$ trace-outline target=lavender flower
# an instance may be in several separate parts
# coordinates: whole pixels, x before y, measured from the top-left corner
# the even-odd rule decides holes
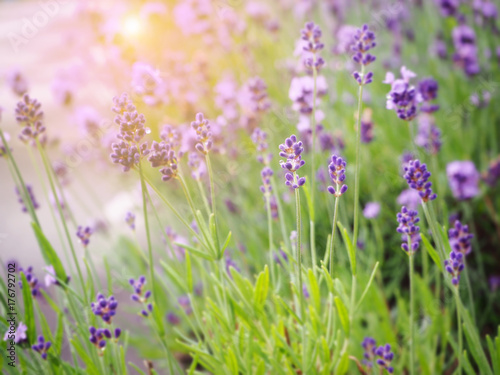
[[[324,60],[321,57],[316,55],[324,48],[324,44],[321,41],[322,32],[318,25],[317,25],[312,22],[305,23],[305,28],[301,30],[301,39],[306,42],[303,49],[307,54],[304,61],[306,68],[310,69],[314,69],[318,72],[325,64]]]
[[[474,30],[470,27],[464,24],[462,24],[453,28],[452,35],[453,43],[455,48],[455,52],[453,55],[453,59],[456,65],[463,69],[467,76],[472,76],[477,74],[480,72],[480,68],[478,58],[478,51],[476,43],[476,36]]]
[[[252,130],[258,123],[261,115],[269,110],[271,106],[271,103],[268,97],[266,85],[262,79],[258,77],[255,77],[248,80],[238,94],[238,100],[243,113],[241,119],[242,126]]]
[[[363,111],[363,115],[360,122],[360,139],[362,143],[368,143],[372,142],[374,137],[373,132],[374,125],[371,116],[372,118],[372,110],[368,108],[367,108]]]
[[[196,131],[196,136],[197,141],[196,148],[200,153],[205,154],[209,152],[213,145],[212,136],[210,125],[208,120],[204,118],[203,113],[198,113],[196,116],[196,120],[191,123],[192,128]]]
[[[366,24],[361,27],[363,28],[358,29],[354,35],[354,42],[351,48],[354,54],[351,58],[357,63],[363,66],[367,66],[376,60],[376,57],[367,52],[376,46],[375,38],[375,34],[372,30],[371,32]],[[369,72],[365,74],[355,71],[353,74],[353,76],[359,85],[365,85],[371,83],[373,79],[373,73]]]
[[[28,90],[28,84],[26,78],[19,70],[15,69],[7,73],[6,78],[6,82],[15,95],[19,96],[23,96]]]
[[[272,169],[268,167],[264,167],[262,171],[261,170],[261,174],[263,185],[260,186],[260,189],[266,198],[270,198],[269,197],[272,191],[272,188],[270,178],[273,174],[273,173]]]
[[[464,256],[462,253],[451,251],[449,259],[445,260],[444,263],[446,271],[452,275],[452,285],[458,286],[460,279],[460,274],[463,270],[465,266],[464,263]]]
[[[176,314],[173,312],[169,312],[166,318],[168,322],[172,325],[179,325],[181,322],[180,317]]]
[[[305,177],[300,177],[296,174],[297,170],[305,164],[305,161],[302,160],[303,145],[301,141],[297,141],[296,135],[292,135],[285,140],[284,144],[280,144],[279,149],[281,150],[279,154],[282,157],[287,159],[284,161],[280,160],[280,164],[282,168],[289,171],[289,172],[285,174],[286,184],[288,186],[290,186],[294,189],[304,185],[306,180]]]
[[[413,210],[417,209],[418,206],[421,201],[420,196],[418,192],[412,189],[404,189],[397,198],[396,203],[397,201],[398,205],[407,206],[408,209]]]
[[[434,200],[437,196],[437,195],[433,193],[431,188],[432,184],[428,179],[431,175],[431,173],[427,171],[427,167],[426,164],[422,163],[418,160],[411,160],[408,166],[404,168],[405,172],[404,176],[410,188],[418,191],[421,198],[424,203],[430,200]]]
[[[319,123],[325,118],[324,112],[318,109],[321,101],[321,97],[327,93],[327,83],[324,76],[320,75],[316,77],[316,101],[314,101],[314,79],[310,76],[294,77],[291,82],[289,90],[289,97],[293,102],[292,109],[299,113],[299,122],[297,125],[297,130],[302,131],[307,130]],[[314,120],[315,124],[311,124],[311,115],[314,106],[316,108]]]
[[[18,344],[27,340],[27,327],[24,323],[20,322],[19,323],[16,330],[13,333],[11,330],[13,326],[10,326],[11,328],[7,330],[4,336],[3,341],[14,341],[15,344]],[[10,335],[14,335],[14,339],[8,339]]]
[[[327,189],[329,193],[338,197],[344,194],[347,190],[348,186],[343,184],[346,177],[345,172],[346,163],[344,159],[336,155],[331,155],[331,161],[328,167],[329,171],[330,178],[335,185],[335,187],[329,185]]]
[[[460,0],[433,0],[440,9],[441,15],[444,17],[455,16],[457,13],[460,4]]]
[[[240,269],[236,263],[230,256],[231,255],[227,254],[225,260],[226,272],[232,279],[231,268],[235,271],[239,273],[240,271]]]
[[[37,340],[37,344],[33,345],[32,349],[40,354],[42,359],[45,360],[47,359],[47,352],[50,348],[52,344],[51,344],[50,340],[46,342],[44,336],[40,335]]]
[[[109,324],[112,322],[112,317],[116,314],[116,310],[118,305],[118,303],[113,295],[106,299],[103,295],[99,293],[96,298],[96,302],[91,302],[91,307],[94,314],[101,317],[103,321]]]
[[[141,276],[138,280],[130,279],[129,282],[131,286],[132,286],[134,290],[134,294],[131,295],[131,299],[142,304],[146,306],[146,308],[140,312],[144,317],[148,317],[149,313],[153,310],[152,304],[147,302],[148,299],[151,295],[151,291],[147,290],[144,294],[143,290],[146,280],[145,276]]]
[[[391,350],[391,345],[387,344],[383,346],[380,346],[376,349],[374,353],[376,354],[378,358],[377,357],[376,363],[383,368],[389,373],[393,373],[394,369],[391,365],[391,363],[394,357],[394,353]]]
[[[179,299],[177,300],[179,304],[184,310],[186,314],[186,315],[190,315],[192,312],[191,302],[189,297],[188,295],[184,295],[177,298]]]
[[[41,104],[36,99],[32,99],[26,94],[25,94],[22,101],[18,102],[15,110],[16,120],[23,128],[19,137],[25,143],[31,140],[31,143],[36,145],[36,141],[38,138],[43,144],[45,140],[42,136],[46,129],[42,122],[43,116],[43,111],[41,111]]]
[[[162,167],[160,171],[162,175],[162,180],[165,181],[169,181],[169,180],[177,177],[178,169],[177,159],[176,154],[174,150],[170,144],[164,141],[160,142],[153,141],[150,152],[149,151],[148,161],[150,161],[153,168]]]
[[[123,167],[123,171],[126,172],[138,164],[141,158],[149,153],[149,149],[147,147],[147,143],[145,142],[139,146],[128,143],[124,141],[119,141],[118,143],[114,143],[111,145],[113,153],[110,156],[113,163],[117,164],[121,164]]]
[[[160,76],[159,71],[154,69],[151,65],[143,62],[136,62],[132,67],[132,80],[131,85],[135,93],[141,96],[144,101],[147,105],[154,106],[163,102],[167,96],[165,83],[162,80]]]
[[[0,158],[3,157],[7,158],[8,156],[7,146],[8,148],[9,146],[9,151],[12,151],[8,144],[4,144],[2,138],[0,138]],[[8,133],[4,132],[3,134],[6,141],[7,142],[11,141],[10,140],[10,136]],[[1,114],[2,110],[0,107],[0,121],[1,119]]]
[[[468,225],[464,225],[460,223],[457,219],[454,224],[454,228],[449,229],[448,236],[450,245],[453,251],[467,255],[472,251],[471,240],[474,236],[473,234],[469,233]]]
[[[368,202],[365,206],[364,210],[363,211],[363,215],[368,219],[372,219],[376,218],[379,214],[381,209],[381,207],[380,203],[376,202]]]
[[[488,281],[489,281],[490,289],[493,293],[494,292],[499,288],[500,288],[500,276],[498,275],[493,275],[489,277]]]
[[[479,194],[479,187],[478,187],[480,175],[472,161],[455,161],[448,164],[446,170],[449,184],[453,195],[456,199],[461,200],[471,199]]]
[[[90,236],[91,236],[93,232],[91,228],[88,226],[86,227],[78,226],[76,236],[77,234],[77,236],[84,247],[88,246],[90,240]]]
[[[258,153],[257,160],[261,163],[268,165],[271,160],[273,155],[272,153],[266,154],[268,148],[267,137],[267,133],[257,127],[254,130],[251,136],[252,142],[256,145]]]
[[[402,238],[403,242],[401,246],[403,250],[411,255],[418,249],[421,238],[420,233],[419,234],[420,228],[416,225],[420,220],[417,215],[418,215],[418,211],[409,210],[404,206],[403,206],[400,213],[397,214],[397,220],[399,224],[397,228],[398,232],[403,234]],[[408,237],[410,243],[411,249],[409,248],[408,243]]]
[[[276,263],[276,264],[281,266],[283,265],[283,261],[286,262],[288,262],[288,257],[286,253],[281,249],[280,248],[279,252],[274,253],[273,256],[274,260]]]
[[[136,215],[131,212],[127,212],[125,217],[125,221],[129,227],[133,230],[135,230],[135,221]]]
[[[426,151],[434,155],[438,153],[440,149],[442,144],[441,137],[441,132],[438,127],[434,124],[432,116],[423,114],[418,117],[419,124],[417,137],[416,135],[415,139],[415,144],[421,147],[425,148]]]
[[[305,300],[306,299],[310,298],[310,294],[308,290],[306,285],[304,284],[302,289]]]
[[[486,184],[487,184],[492,187],[496,185],[496,184],[500,178],[500,155],[498,158],[490,162],[490,163],[487,170],[483,173],[482,177]]]
[[[160,138],[168,144],[169,144],[171,149],[178,150],[180,147],[182,143],[182,134],[176,129],[173,126],[169,125],[164,125],[162,129],[160,134]]]
[[[34,195],[33,189],[31,185],[26,185],[26,189],[30,200],[34,210],[38,209],[40,207]],[[24,202],[23,195],[18,187],[16,187],[15,190],[18,197],[18,201],[21,205],[22,209],[22,212],[28,213],[28,209]]]
[[[19,271],[20,272],[24,273],[25,276],[31,291],[31,295],[35,298],[38,296],[39,292],[39,287],[38,280],[35,276],[33,272],[33,267],[31,266],[26,269],[20,268]],[[20,288],[22,289],[22,283],[20,280],[18,283]]]
[[[90,335],[89,340],[95,347],[101,350],[105,348],[107,339],[111,339],[113,337],[109,329],[97,329],[90,325],[89,330]],[[121,335],[121,328],[116,328],[114,332],[114,337],[116,341]],[[101,355],[103,353],[98,353]]]
[[[203,160],[200,157],[198,153],[193,152],[189,152],[188,157],[188,166],[192,169],[191,174],[192,178],[196,180],[197,181],[201,181],[202,177],[205,175],[206,171],[206,167]]]
[[[363,345],[362,346],[364,350],[364,355],[363,364],[365,364],[368,368],[372,368],[373,366],[373,361],[375,357],[376,343],[375,339],[371,337],[365,337],[361,345]]]
[[[438,82],[431,78],[427,78],[420,81],[418,85],[418,90],[424,103],[420,109],[422,112],[431,113],[436,111],[439,109],[439,105],[434,104],[430,103],[437,98],[437,94],[439,87]]]
[[[391,85],[391,89],[387,96],[386,108],[390,110],[394,110],[397,114],[399,118],[406,121],[410,121],[415,118],[418,112],[418,104],[422,101],[422,97],[418,90],[410,84],[410,79],[416,77],[416,74],[409,70],[404,65],[401,69],[401,74],[402,78],[396,79],[392,72],[387,72],[385,80],[382,82]]]

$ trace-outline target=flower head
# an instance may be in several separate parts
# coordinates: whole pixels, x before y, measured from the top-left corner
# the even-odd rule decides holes
[[[418,84],[418,90],[424,103],[421,108],[421,111],[424,112],[431,113],[436,111],[439,109],[439,105],[434,104],[430,103],[437,98],[437,94],[439,86],[436,80],[432,78],[428,78],[421,80]]]
[[[40,207],[34,195],[33,189],[31,185],[26,185],[26,190],[34,210],[38,209]],[[19,191],[21,190],[16,186],[15,190],[18,197],[18,201],[21,205],[22,209],[22,211],[26,213],[30,211],[28,209],[26,206],[25,202],[23,198],[24,192],[23,190]]]
[[[401,74],[402,78],[395,79],[394,74],[390,72],[387,73],[383,83],[390,84],[392,89],[390,91],[387,95],[386,108],[390,110],[394,110],[397,114],[399,118],[406,121],[410,121],[415,118],[418,112],[418,104],[422,101],[422,97],[419,91],[414,86],[410,84],[410,79],[416,77],[416,74],[409,70],[404,65],[401,69]]]
[[[91,234],[92,236],[93,230],[88,226],[86,227],[78,226],[77,232],[76,234],[80,241],[84,247],[88,246],[90,239]]]
[[[372,142],[374,137],[373,132],[374,124],[372,120],[372,110],[368,108],[366,108],[363,112],[363,114],[360,123],[360,139],[362,143],[368,143]]]
[[[96,302],[91,302],[91,307],[93,312],[96,316],[100,316],[103,320],[105,322],[109,324],[111,323],[113,317],[116,313],[116,308],[117,310],[118,303],[113,295],[106,299],[103,295],[99,293],[96,298]]]
[[[263,184],[260,188],[261,192],[263,193],[265,197],[269,197],[272,191],[272,188],[270,179],[273,174],[273,173],[272,169],[268,167],[264,167],[264,168],[261,172],[261,176]]]
[[[426,164],[422,163],[418,160],[411,160],[405,168],[404,167],[405,172],[404,176],[410,188],[418,191],[419,195],[423,202],[426,202],[430,200],[434,200],[437,196],[437,195],[433,193],[431,188],[432,184],[428,179],[432,175],[427,169]]]
[[[160,171],[162,175],[162,181],[168,181],[171,179],[176,177],[178,172],[178,163],[176,153],[171,144],[164,141],[159,142],[153,141],[150,152],[149,151],[148,161],[150,161],[153,168],[162,167]]]
[[[370,50],[376,46],[375,38],[375,33],[369,29],[368,25],[364,24],[362,28],[358,29],[354,35],[354,42],[351,47],[354,54],[352,58],[355,62],[363,66],[367,66],[376,60],[376,57],[368,52]],[[373,73],[369,72],[364,75],[356,70],[353,75],[359,85],[365,85],[371,83],[373,79]]]
[[[289,171],[289,172],[285,174],[285,182],[287,186],[290,186],[294,189],[304,185],[306,180],[305,177],[300,177],[296,174],[297,170],[301,168],[306,162],[302,159],[302,153],[304,149],[301,141],[298,141],[295,135],[291,135],[290,137],[286,139],[284,143],[279,146],[280,151],[279,155],[287,160],[280,160],[280,164],[282,168]]]
[[[456,220],[453,228],[449,229],[448,236],[450,245],[453,251],[461,253],[464,255],[468,255],[472,251],[471,240],[474,236],[473,234],[469,233],[468,225],[464,225],[460,223],[460,221]]]
[[[131,212],[127,212],[125,217],[125,221],[129,227],[133,230],[135,230],[135,221],[136,215]]]
[[[90,325],[89,330],[90,335],[89,340],[95,347],[101,350],[105,348],[107,339],[111,339],[113,336],[109,329],[97,329]],[[121,335],[121,328],[116,328],[114,332],[114,337],[116,341]],[[102,355],[101,351],[99,354]]]
[[[305,28],[301,30],[301,39],[306,42],[303,48],[304,51],[308,53],[304,61],[306,68],[314,68],[317,72],[324,66],[325,62],[321,57],[316,55],[324,48],[324,44],[321,41],[322,34],[321,30],[318,25],[317,25],[312,22],[305,23]]]
[[[346,163],[344,159],[336,155],[331,155],[331,161],[328,167],[330,177],[331,181],[335,184],[335,187],[330,185],[327,189],[329,193],[334,195],[338,197],[344,194],[347,190],[348,186],[343,184],[346,177],[345,172]]]
[[[391,363],[394,357],[394,353],[391,350],[391,346],[388,344],[380,346],[376,349],[375,348],[375,353],[378,358],[377,358],[376,362],[380,367],[385,369],[388,373],[393,373],[394,369],[391,365]]]
[[[458,286],[460,279],[460,274],[463,270],[465,266],[464,261],[464,254],[456,251],[451,251],[449,259],[445,260],[444,263],[446,271],[452,276],[452,285]]]
[[[138,280],[130,279],[129,282],[133,288],[134,292],[131,296],[132,300],[143,304],[146,308],[140,312],[145,317],[147,317],[153,308],[152,304],[147,302],[149,297],[151,296],[151,291],[149,290],[145,292],[143,290],[146,280],[145,276],[141,276]]]
[[[200,153],[205,154],[209,152],[212,147],[213,143],[211,129],[210,124],[208,120],[204,118],[203,113],[198,113],[196,116],[196,120],[191,123],[191,127],[195,130],[196,134],[196,138],[198,143],[196,144],[196,148]]]
[[[44,113],[41,110],[41,104],[35,99],[31,99],[26,93],[20,102],[18,102],[15,110],[16,120],[23,128],[19,137],[24,143],[31,141],[32,144],[36,144],[37,139],[44,143],[45,139],[41,138],[46,129],[42,122]]]
[[[26,340],[27,338],[26,331],[27,333],[27,327],[23,322],[19,322],[19,323],[16,330],[11,329],[15,326],[10,326],[11,328],[7,330],[7,331],[4,336],[3,340],[6,341],[11,341],[8,336],[14,335],[14,337],[13,341],[17,344],[18,344]]]
[[[376,218],[379,214],[381,209],[381,207],[380,203],[376,202],[368,202],[363,210],[363,215],[368,219],[372,219]]]
[[[370,337],[365,337],[361,345],[363,345],[362,346],[364,350],[364,355],[363,364],[365,364],[368,368],[372,368],[373,366],[373,359],[375,358],[376,342],[374,338]]]
[[[497,182],[500,178],[500,156],[496,159],[491,161],[488,167],[487,171],[483,172],[482,178],[488,185],[492,187],[496,185]]]
[[[480,175],[472,161],[453,161],[447,165],[446,171],[450,187],[455,198],[461,200],[471,199],[479,194],[479,181]]]
[[[45,360],[47,359],[47,352],[50,348],[52,344],[48,341],[45,341],[45,340],[44,336],[40,335],[37,340],[37,344],[33,345],[32,349],[39,353],[40,353],[42,359]]]
[[[426,149],[427,152],[434,155],[438,153],[440,149],[442,144],[441,137],[441,132],[437,126],[434,123],[432,116],[423,114],[418,118],[419,124],[417,137],[416,135],[415,140],[415,144]]]
[[[111,110],[117,114],[114,120],[116,124],[120,126],[120,131],[117,137],[129,143],[133,142],[137,143],[141,141],[145,135],[151,131],[144,126],[146,121],[146,120],[143,114],[139,114],[135,106],[126,93],[125,93],[118,97],[113,98],[114,105]]]
[[[267,137],[267,133],[260,128],[256,127],[253,132],[251,136],[252,142],[256,145],[258,153],[257,160],[261,163],[268,165],[273,157],[272,153],[266,154],[268,148]]]
[[[403,250],[411,255],[418,249],[421,238],[420,233],[420,228],[416,225],[420,220],[418,217],[418,211],[409,210],[404,206],[403,206],[400,213],[397,214],[397,220],[399,224],[397,228],[398,232],[403,234],[403,242],[401,246]],[[410,249],[409,244],[411,247]]]
[[[19,271],[20,272],[24,273],[25,276],[31,291],[31,295],[36,298],[39,294],[39,287],[38,280],[35,276],[33,272],[33,267],[31,266],[26,269],[20,268]],[[22,290],[22,283],[23,282],[19,281],[19,286]]]
[[[6,144],[4,144],[2,138],[0,138],[0,157],[8,157],[8,154],[7,147],[9,147],[9,151],[11,151],[11,149],[8,145],[8,143],[10,140],[10,136],[8,133],[4,132],[3,134],[6,142]],[[1,119],[1,114],[2,110],[0,107],[0,121]]]

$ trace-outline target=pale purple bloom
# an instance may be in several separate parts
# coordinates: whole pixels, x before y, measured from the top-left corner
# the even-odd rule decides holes
[[[13,69],[6,74],[6,82],[7,84],[13,92],[15,94],[18,96],[23,96],[28,90],[28,84],[26,79],[22,73],[18,69]]]
[[[302,142],[297,140],[296,135],[292,135],[286,139],[284,143],[279,146],[280,151],[279,155],[287,160],[280,160],[280,164],[282,168],[289,171],[285,175],[286,185],[290,186],[294,189],[304,185],[306,180],[305,177],[300,177],[296,174],[297,170],[303,166],[305,162],[302,158],[302,153],[304,150]]]
[[[363,211],[363,215],[368,219],[372,219],[376,218],[379,214],[381,209],[381,207],[380,203],[376,202],[368,202],[365,206],[364,210]]]
[[[36,210],[40,207],[38,202],[34,194],[32,186],[27,184],[26,186],[26,190],[28,194],[28,197],[31,202],[33,209]],[[27,207],[23,198],[24,198],[24,189],[20,189],[16,186],[15,190],[18,198],[18,202],[21,204],[22,210],[24,213],[28,213],[29,211]]]
[[[348,187],[344,182],[346,177],[345,172],[346,164],[345,160],[341,157],[334,154],[331,156],[331,160],[328,167],[329,175],[331,180],[335,186],[328,186],[327,189],[329,193],[337,197],[341,196],[347,191]]]
[[[496,159],[491,161],[488,167],[487,171],[484,172],[482,177],[486,184],[487,184],[491,187],[494,187],[500,178],[500,156]]]
[[[480,69],[478,57],[478,51],[476,43],[476,36],[474,30],[470,27],[464,24],[462,24],[453,28],[452,35],[453,43],[455,48],[455,52],[453,56],[453,60],[458,66],[462,68],[467,75],[471,76],[479,73]]]
[[[453,251],[461,253],[464,255],[468,255],[472,250],[471,239],[475,236],[469,232],[468,225],[464,225],[459,222],[461,221],[455,220],[454,227],[449,229],[448,235],[450,246]]]
[[[472,161],[455,161],[448,164],[446,170],[449,183],[453,196],[457,199],[462,200],[471,199],[479,194],[479,181],[480,175]]]
[[[393,73],[387,72],[386,77],[383,83],[391,85],[391,89],[387,96],[386,108],[390,110],[394,110],[397,114],[399,118],[406,121],[410,121],[415,118],[418,112],[418,106],[421,101],[422,103],[422,97],[419,91],[414,86],[410,84],[410,80],[416,76],[416,74],[409,70],[403,65],[401,69],[401,78],[396,79]]]
[[[27,327],[23,322],[19,322],[19,323],[16,330],[15,329],[15,333],[11,333],[10,329],[5,334],[3,340],[6,341],[10,341],[12,340],[8,337],[13,334],[15,336],[14,337],[13,341],[17,344],[21,343],[27,339],[27,334],[26,336],[27,331]]]
[[[20,102],[18,102],[15,110],[16,120],[23,128],[19,137],[22,141],[26,143],[30,141],[32,145],[36,145],[36,140],[39,139],[42,144],[45,143],[44,134],[46,129],[42,122],[44,114],[41,108],[41,103],[35,99],[31,99],[26,93]]]
[[[418,118],[418,132],[415,138],[415,144],[421,147],[425,148],[426,151],[434,155],[438,153],[440,149],[442,144],[441,137],[441,132],[438,127],[434,123],[434,119],[429,115],[423,112]]]
[[[147,105],[154,106],[159,104],[168,102],[166,85],[160,76],[160,72],[152,67],[150,64],[142,62],[136,62],[132,67],[132,81],[131,83],[132,89],[137,95],[141,96],[144,101]]]
[[[90,239],[90,238],[93,233],[93,229],[88,226],[86,227],[78,226],[77,231],[77,236],[84,247],[88,246]]]
[[[127,212],[125,217],[125,221],[129,227],[133,230],[135,230],[135,221],[136,215],[131,212]]]
[[[397,201],[398,205],[406,206],[411,210],[416,210],[421,201],[419,193],[415,190],[411,189],[406,189],[401,192],[396,201]]]
[[[238,88],[237,84],[233,77],[229,75],[226,75],[214,86],[215,98],[214,100],[217,107],[222,110],[223,116],[229,121],[236,120],[239,114],[237,98]]]
[[[464,256],[462,253],[451,251],[449,259],[445,260],[444,263],[446,271],[452,275],[452,285],[458,286],[460,279],[460,274],[464,269],[465,265],[464,264]]]
[[[376,46],[375,37],[375,33],[369,29],[368,25],[364,24],[362,28],[358,29],[354,35],[354,42],[350,49],[355,53],[352,57],[353,61],[363,66],[367,66],[376,60],[376,57],[368,52],[370,50]],[[352,74],[360,86],[361,85],[365,85],[371,83],[373,78],[373,73],[371,72],[365,73],[363,76],[360,72],[356,71]]]
[[[52,265],[48,265],[50,266],[45,267],[46,274],[44,279],[46,287],[48,288],[49,287],[52,285],[58,285],[58,282],[55,276],[56,276],[56,274],[53,266]]]

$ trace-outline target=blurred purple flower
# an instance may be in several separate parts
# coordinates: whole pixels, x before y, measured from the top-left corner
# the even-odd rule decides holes
[[[13,69],[6,74],[6,82],[8,87],[12,90],[15,95],[19,96],[23,96],[28,90],[28,84],[26,79],[20,71],[16,69]]]
[[[18,202],[21,204],[22,210],[24,213],[28,213],[28,209],[23,198],[24,193],[24,189],[20,189],[16,186],[15,190],[18,198]],[[32,186],[27,184],[26,187],[27,192],[29,196],[29,200],[30,200],[34,210],[36,210],[40,207],[35,197]]]
[[[135,221],[136,215],[131,212],[127,212],[125,217],[125,221],[129,227],[133,230],[135,230]]]
[[[415,190],[411,189],[406,189],[401,192],[396,201],[398,205],[407,206],[408,209],[413,210],[417,209],[417,208],[421,201],[419,193]]]
[[[453,251],[461,253],[465,256],[469,254],[472,250],[471,239],[475,236],[469,232],[468,225],[464,225],[459,222],[461,221],[455,220],[454,227],[449,229],[448,236],[450,245]]]
[[[345,173],[346,163],[344,159],[334,154],[331,156],[331,160],[328,167],[330,179],[335,186],[328,186],[327,189],[329,193],[337,197],[342,195],[348,190],[348,186],[343,183],[346,177]]]
[[[472,198],[479,194],[479,188],[478,186],[480,175],[472,161],[455,161],[448,164],[446,170],[449,183],[453,195],[456,199],[461,200],[471,199]]]
[[[437,195],[433,193],[431,188],[432,184],[428,179],[432,175],[427,169],[426,164],[422,163],[418,160],[411,160],[408,165],[405,169],[405,173],[404,177],[407,181],[409,187],[419,192],[419,194],[423,202],[426,202],[430,200],[434,200],[437,196]]]
[[[92,229],[88,226],[84,227],[80,226],[78,226],[76,234],[83,246],[86,247],[88,246],[90,239],[90,238],[93,233]]]
[[[132,81],[131,83],[132,89],[137,95],[141,96],[143,100],[147,105],[152,106],[168,102],[167,89],[165,83],[160,76],[160,72],[152,67],[150,64],[142,62],[135,62],[132,67]]]
[[[455,27],[452,32],[452,36],[455,52],[453,55],[453,59],[456,65],[463,69],[465,73],[469,76],[475,75],[479,73],[480,69],[478,57],[478,51],[476,43],[476,36],[474,30],[470,27],[464,24],[462,24]]]
[[[368,202],[365,206],[363,210],[363,215],[368,219],[372,219],[376,218],[379,214],[381,209],[381,207],[380,203],[376,202]]]
[[[418,118],[418,132],[415,138],[415,144],[421,147],[425,148],[426,151],[433,155],[437,154],[440,149],[442,144],[441,137],[441,132],[437,126],[434,123],[432,116],[422,113]]]
[[[403,234],[402,239],[403,242],[401,246],[404,251],[411,254],[417,251],[421,238],[420,233],[420,229],[417,225],[420,220],[418,217],[418,212],[413,210],[409,210],[404,206],[403,206],[400,213],[397,214],[397,220],[399,224],[397,231],[402,234]],[[411,250],[408,246],[408,235],[410,240]]]
[[[463,270],[465,266],[463,261],[465,256],[461,253],[453,251],[451,250],[449,259],[445,260],[444,263],[446,271],[452,275],[452,285],[458,286],[460,279],[460,274]]]
[[[367,66],[376,60],[376,57],[367,52],[376,46],[375,37],[375,33],[369,29],[368,25],[364,24],[362,28],[358,29],[354,35],[354,42],[351,49],[354,53],[352,57],[353,61],[363,66]],[[373,78],[373,72],[364,73],[364,77],[360,72],[356,71],[353,74],[353,76],[359,85],[365,85],[371,83]]]
[[[486,184],[487,184],[491,187],[494,187],[500,178],[500,156],[496,159],[491,161],[489,165],[487,170],[483,173],[482,177]]]
[[[391,89],[387,96],[386,108],[390,110],[394,110],[397,114],[399,118],[406,121],[410,121],[415,118],[418,112],[418,104],[422,101],[422,97],[418,90],[410,84],[410,79],[416,77],[416,74],[409,70],[404,65],[401,69],[401,77],[403,78],[395,79],[394,73],[388,72],[383,83],[391,85]]]
[[[23,322],[19,322],[18,326],[14,333],[13,332],[12,334],[10,329],[8,329],[4,336],[3,341],[9,341],[13,340],[8,337],[13,334],[14,336],[14,337],[13,341],[17,344],[27,340],[27,334],[26,336],[27,331],[27,327]],[[12,330],[12,326],[10,326],[11,328]]]

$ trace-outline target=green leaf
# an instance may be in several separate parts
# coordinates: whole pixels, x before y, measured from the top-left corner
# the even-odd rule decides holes
[[[24,306],[24,321],[27,327],[27,338],[31,346],[35,343],[36,339],[36,325],[35,320],[33,303],[33,299],[30,286],[23,271],[22,273],[21,271],[22,291]]]
[[[103,260],[105,268],[107,282],[108,290],[108,295],[112,295],[113,293],[112,277],[111,272],[107,258],[104,255]]]
[[[462,315],[464,331],[465,336],[469,345],[469,349],[477,364],[480,370],[480,373],[486,375],[494,375],[489,364],[486,356],[483,350],[481,342],[475,325],[472,321],[468,312],[461,303],[460,303],[461,315]]]
[[[63,332],[64,323],[63,322],[63,316],[62,314],[58,314],[57,325],[56,331],[54,339],[54,350],[56,354],[56,356],[60,356],[62,346],[63,338],[64,333]]]
[[[349,259],[350,260],[351,270],[353,275],[356,275],[356,256],[355,249],[353,245],[349,235],[347,231],[342,225],[340,222],[337,222],[337,226],[338,226],[343,238],[345,246],[347,247]]]
[[[269,270],[267,264],[263,270],[258,276],[255,288],[254,295],[254,305],[257,310],[261,310],[264,306],[267,297],[269,286]]]
[[[348,370],[349,366],[349,354],[347,350],[341,357],[337,366],[335,372],[336,375],[341,375],[345,374]]]
[[[135,364],[131,362],[129,362],[129,365],[135,369],[140,375],[146,375],[144,371],[143,371]]]
[[[491,359],[491,361],[493,365],[493,370],[495,374],[500,374],[500,364],[498,355],[494,344],[493,341],[489,335],[486,335],[486,339]]]
[[[309,282],[310,292],[312,299],[313,304],[315,308],[319,315],[321,312],[321,299],[320,292],[316,278],[312,269],[308,269],[308,278]]]
[[[439,255],[435,249],[430,243],[426,236],[422,234],[420,234],[423,243],[429,255],[434,262],[438,267],[441,272],[445,272],[444,271],[443,263],[445,261],[441,259]]]
[[[160,261],[161,266],[165,269],[165,271],[169,277],[175,284],[178,288],[184,292],[187,292],[186,287],[185,279],[172,267],[164,261]]]
[[[297,315],[288,305],[281,297],[276,295],[274,298],[284,307],[287,312],[295,318],[300,325],[304,324],[303,323],[302,321]]]
[[[357,310],[360,306],[368,291],[373,281],[377,270],[379,265],[379,262],[377,262],[374,267],[369,280],[356,306],[355,310]]]
[[[232,232],[230,231],[227,236],[223,246],[221,250],[220,257],[218,258],[222,258],[224,255],[225,251],[229,244],[232,236]]]
[[[197,249],[188,245],[182,243],[174,242],[174,244],[183,248],[189,251],[198,256],[207,260],[212,260],[210,261],[216,260],[216,258]]]
[[[87,367],[86,371],[90,374],[99,374],[99,372],[94,363],[87,353],[86,349],[83,348],[80,343],[77,339],[73,339],[75,340],[70,340],[73,347],[84,363]]]
[[[186,266],[186,275],[188,288],[188,292],[191,293],[193,292],[193,286],[192,269],[190,257],[189,252],[186,252],[185,254]]]
[[[56,275],[55,275],[58,280],[63,287],[65,287],[67,280],[67,274],[59,257],[54,249],[43,233],[39,226],[33,221],[31,224],[41,248],[42,255],[47,264],[53,266]]]
[[[334,299],[342,326],[346,335],[349,335],[350,329],[350,324],[349,319],[348,312],[344,304],[341,299],[337,296]]]
[[[225,360],[226,358],[226,364],[230,372],[234,375],[238,375],[239,373],[239,368],[238,363],[233,351],[229,346],[226,351]]]

